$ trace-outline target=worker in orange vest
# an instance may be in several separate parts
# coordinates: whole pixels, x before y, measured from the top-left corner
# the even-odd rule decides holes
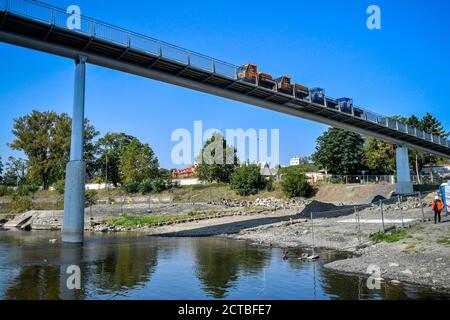
[[[442,200],[437,196],[436,196],[432,204],[432,210],[434,211],[435,217],[435,224],[439,223],[437,222],[441,223],[441,213],[444,207],[444,204]]]

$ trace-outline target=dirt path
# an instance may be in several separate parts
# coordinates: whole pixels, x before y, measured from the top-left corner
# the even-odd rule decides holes
[[[220,218],[216,218],[194,222],[158,227],[146,228],[142,230],[152,236],[177,237],[206,237],[210,236],[236,234],[246,229],[279,223],[284,223],[296,218],[296,210],[284,210],[280,211],[260,214],[242,215],[238,215]]]

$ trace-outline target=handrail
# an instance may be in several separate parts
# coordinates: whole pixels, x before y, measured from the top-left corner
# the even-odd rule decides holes
[[[36,0],[0,0],[0,10],[40,21],[61,28],[74,32],[84,33],[92,37],[108,41],[130,48],[165,58],[180,63],[197,68],[235,80],[238,80],[238,66],[203,54],[199,53],[116,26],[82,15],[80,15],[81,26],[81,30],[71,30],[67,25],[67,20],[71,15],[62,9]],[[443,146],[450,147],[450,141],[444,136],[438,136],[424,132],[413,127],[405,125],[394,119],[354,105],[351,113],[344,112],[339,108],[338,112],[379,125],[386,127],[390,129]],[[355,115],[355,110],[362,110],[361,116]],[[329,97],[325,97],[325,101],[333,98]],[[293,97],[298,100],[309,102],[305,100]],[[61,16],[64,23],[60,22]],[[409,128],[415,129],[410,131]],[[326,103],[322,107],[326,107]]]

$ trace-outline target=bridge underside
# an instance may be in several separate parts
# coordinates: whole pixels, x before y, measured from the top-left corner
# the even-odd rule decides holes
[[[207,70],[193,66],[190,62],[184,62],[178,61],[174,58],[169,58],[162,53],[152,53],[134,48],[111,41],[106,41],[82,32],[73,31],[34,19],[0,11],[0,41],[73,59],[82,54],[88,58],[88,63],[172,84],[245,103],[355,132],[376,137],[395,144],[407,146],[422,151],[432,153],[445,158],[450,158],[450,148],[447,141],[436,141],[421,137],[375,122],[301,99],[235,79],[223,74],[218,70]]]

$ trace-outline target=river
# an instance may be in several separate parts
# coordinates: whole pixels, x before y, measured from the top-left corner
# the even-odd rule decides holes
[[[320,252],[321,259],[313,263],[299,260],[302,249],[289,250],[287,257],[281,249],[254,246],[246,242],[220,238],[156,238],[138,234],[87,234],[84,246],[61,245],[58,232],[24,232],[0,231],[0,299],[86,299],[90,300],[105,299],[162,299],[166,300],[205,299],[305,300],[354,299],[406,299],[449,298],[448,295],[438,293],[429,289],[406,285],[393,285],[382,283],[381,290],[368,290],[365,278],[334,273],[322,268],[325,263],[347,257],[344,253],[325,251]],[[71,265],[79,266],[81,273],[81,290],[69,290],[66,285],[69,276],[66,272]]]

